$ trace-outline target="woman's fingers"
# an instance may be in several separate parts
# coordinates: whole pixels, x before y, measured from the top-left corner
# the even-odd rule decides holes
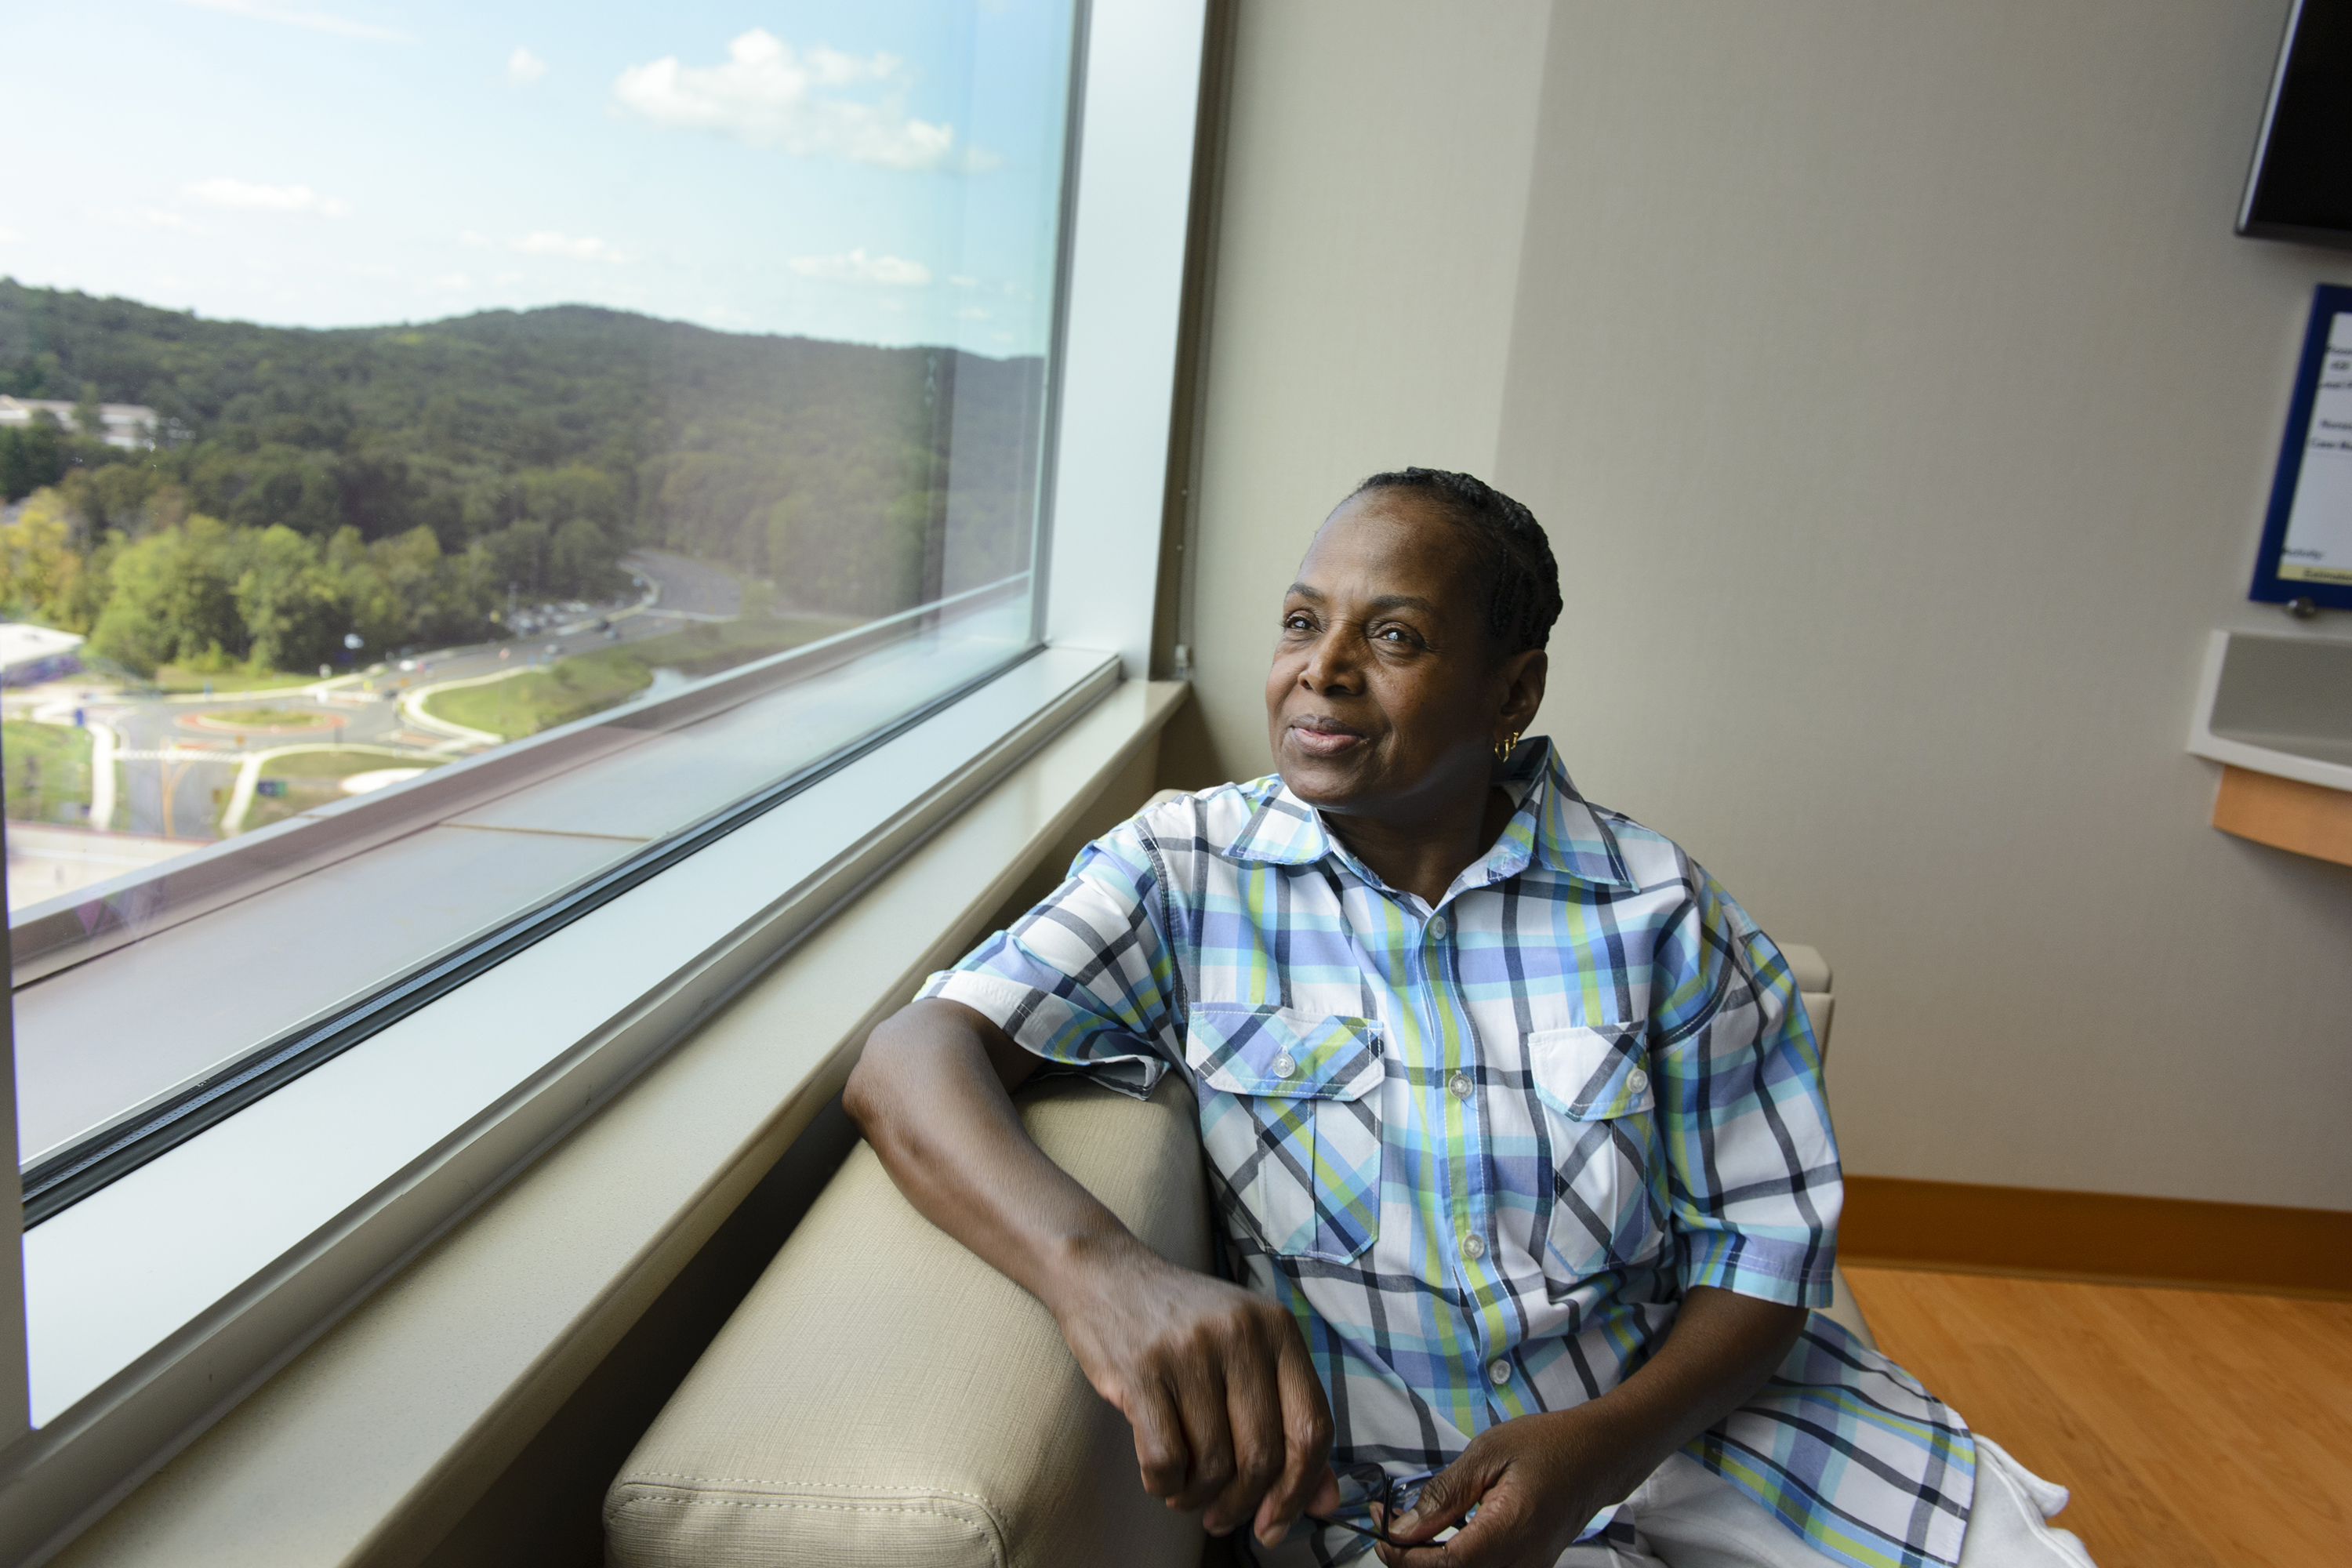
[[[1328,1463],[1333,1430],[1327,1398],[1295,1325],[1286,1318],[1280,1326],[1273,1383],[1278,1404],[1281,1450],[1279,1470],[1258,1510],[1254,1529],[1259,1539],[1271,1546],[1302,1512],[1315,1511],[1318,1500],[1325,1512],[1339,1506],[1338,1486]]]
[[[1166,1387],[1158,1379],[1142,1379],[1128,1398],[1119,1402],[1132,1427],[1139,1468],[1147,1493],[1171,1501],[1182,1491],[1190,1465],[1190,1450],[1184,1439],[1182,1422]]]
[[[1512,1568],[1531,1558],[1531,1549],[1542,1545],[1531,1507],[1507,1481],[1471,1500],[1478,1509],[1444,1545],[1423,1545],[1407,1550],[1383,1549],[1383,1557],[1396,1568]],[[1406,1527],[1417,1534],[1435,1533],[1460,1518],[1460,1510],[1444,1520],[1417,1508],[1412,1513],[1417,1524]],[[1546,1568],[1558,1558],[1557,1549],[1539,1556]]]
[[[1191,1462],[1182,1488],[1172,1500],[1175,1506],[1188,1510],[1202,1510],[1221,1496],[1234,1477],[1234,1451],[1223,1355],[1196,1352],[1177,1359],[1168,1371],[1174,1403],[1181,1417]]]
[[[1511,1560],[1507,1556],[1491,1556],[1479,1549],[1495,1531],[1484,1528],[1487,1507],[1501,1500],[1502,1492],[1494,1486],[1498,1475],[1486,1464],[1482,1444],[1475,1440],[1454,1463],[1424,1484],[1412,1508],[1388,1522],[1391,1536],[1423,1542],[1462,1521],[1473,1507],[1480,1508],[1479,1518],[1444,1545],[1403,1548],[1383,1544],[1376,1548],[1381,1560],[1391,1568],[1484,1568]]]
[[[1205,1526],[1220,1534],[1255,1523],[1281,1533],[1322,1485],[1337,1491],[1327,1467],[1332,1431],[1328,1405],[1293,1319],[1278,1307],[1223,1282],[1171,1269],[1120,1281],[1092,1299],[1078,1295],[1064,1306],[1064,1334],[1094,1385],[1129,1417],[1145,1488],[1175,1508],[1204,1510]]]
[[[1204,1515],[1204,1524],[1213,1533],[1223,1534],[1252,1521],[1267,1492],[1282,1479],[1286,1460],[1282,1396],[1276,1382],[1274,1360],[1259,1335],[1245,1331],[1230,1348],[1226,1374],[1227,1409],[1233,1442],[1234,1469],[1229,1482]]]

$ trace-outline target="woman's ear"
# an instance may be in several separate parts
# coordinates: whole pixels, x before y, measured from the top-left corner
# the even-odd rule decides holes
[[[1507,657],[1503,665],[1504,689],[1499,716],[1504,728],[1511,731],[1524,731],[1531,727],[1545,693],[1548,670],[1548,654],[1538,647]]]

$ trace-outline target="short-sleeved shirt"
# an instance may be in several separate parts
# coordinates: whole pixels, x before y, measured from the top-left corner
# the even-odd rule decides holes
[[[1297,1321],[1331,1401],[1337,1465],[1376,1461],[1400,1479],[1433,1474],[1492,1423],[1598,1398],[1643,1363],[1695,1285],[1810,1308],[1829,1304],[1842,1184],[1815,1039],[1785,960],[1737,902],[1669,839],[1580,797],[1546,739],[1517,747],[1501,781],[1517,807],[1496,842],[1434,904],[1382,882],[1276,776],[1209,790],[1150,809],[1085,848],[1055,893],[922,990],[974,1007],[1036,1055],[1140,1094],[1172,1068],[1193,1088],[1229,1265],[1243,1284],[1284,1302]],[[1965,1423],[1900,1369],[1818,1313],[1765,1389],[1687,1450],[1828,1555],[1855,1565],[1956,1563],[1972,1492],[1975,1452]],[[1343,1561],[1363,1540],[1328,1529],[1313,1542],[1319,1560]],[[1624,1529],[1611,1510],[1586,1534]]]

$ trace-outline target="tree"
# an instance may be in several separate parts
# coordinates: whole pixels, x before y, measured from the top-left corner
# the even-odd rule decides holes
[[[227,523],[196,513],[182,526],[160,531],[122,548],[109,571],[112,590],[89,639],[91,651],[148,676],[162,664],[218,652],[242,658],[250,642],[238,612],[232,574],[234,538]]]
[[[149,500],[166,487],[163,474],[150,466],[110,462],[94,468],[75,468],[66,474],[58,488],[86,537],[100,537],[110,528],[133,534],[145,532]],[[178,513],[167,521],[180,521],[187,510],[183,503]]]
[[[585,519],[574,519],[557,529],[549,549],[550,585],[555,594],[596,599],[614,591],[625,582],[616,566],[614,547],[603,530]]]
[[[74,409],[75,426],[81,435],[91,439],[103,440],[106,434],[98,383],[85,381]]]
[[[525,593],[535,596],[549,591],[549,533],[544,524],[526,521],[486,536],[479,543],[487,552],[494,576],[501,584],[513,584]]]
[[[26,426],[0,430],[0,490],[9,501],[16,500],[41,488],[57,484],[67,473],[66,448],[59,427],[48,410],[39,410]]]
[[[27,500],[15,522],[0,527],[0,609],[12,617],[76,632],[88,632],[90,622],[86,617],[89,596],[83,590],[84,557],[73,546],[71,517],[64,500],[55,489],[43,489]]]
[[[232,595],[246,639],[247,662],[256,671],[309,666],[331,656],[347,617],[335,583],[322,568],[318,543],[281,525],[248,532],[233,542],[232,553],[243,559]]]
[[[488,632],[487,613],[490,597],[487,557],[479,548],[458,556],[446,555],[430,528],[419,527],[393,539],[363,542],[355,529],[341,530],[326,547],[325,564],[353,630],[377,653],[421,642],[460,642],[478,637]]]

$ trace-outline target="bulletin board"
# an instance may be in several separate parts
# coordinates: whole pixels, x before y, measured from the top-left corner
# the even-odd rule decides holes
[[[2322,607],[2352,608],[2352,288],[2324,284],[2317,288],[2294,391],[2250,598],[2281,604],[2302,597]]]

